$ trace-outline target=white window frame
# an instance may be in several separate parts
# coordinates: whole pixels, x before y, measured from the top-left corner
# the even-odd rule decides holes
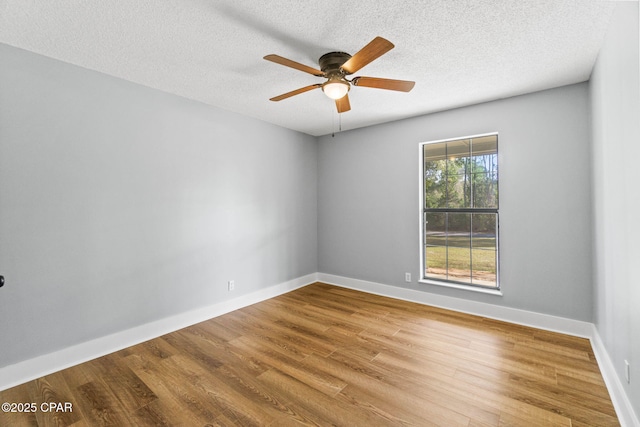
[[[439,286],[501,296],[503,295],[500,280],[499,231],[499,220],[496,226],[496,283],[497,287],[495,289],[473,285],[468,285],[452,282],[425,278],[425,245],[424,238],[425,234],[424,225],[424,145],[467,139],[470,139],[491,136],[498,136],[498,132],[487,133],[428,141],[419,143],[418,150],[419,156],[419,226],[420,234],[419,238],[420,250],[420,274],[418,282],[424,284]]]

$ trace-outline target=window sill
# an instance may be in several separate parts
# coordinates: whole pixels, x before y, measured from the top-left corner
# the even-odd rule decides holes
[[[496,289],[491,289],[474,286],[470,286],[461,284],[446,282],[442,282],[433,280],[425,279],[420,279],[418,282],[420,283],[444,287],[464,290],[481,293],[498,296],[503,296],[503,294],[500,290]]]

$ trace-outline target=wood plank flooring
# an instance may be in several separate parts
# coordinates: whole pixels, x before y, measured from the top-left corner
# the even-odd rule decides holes
[[[618,421],[588,340],[316,283],[289,293],[1,392],[0,402],[35,403],[38,410],[31,413],[0,413],[0,426],[154,426],[158,425],[181,426],[396,426],[617,426]],[[72,402],[73,412],[41,411],[41,404]]]

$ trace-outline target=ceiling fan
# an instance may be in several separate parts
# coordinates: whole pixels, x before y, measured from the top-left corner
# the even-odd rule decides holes
[[[371,77],[358,76],[348,80],[346,76],[351,75],[395,47],[392,43],[381,37],[376,37],[368,44],[352,56],[343,52],[332,52],[322,55],[319,59],[320,70],[274,54],[267,55],[263,59],[308,73],[318,77],[322,77],[328,79],[323,83],[319,83],[303,87],[272,98],[271,101],[279,101],[320,87],[328,97],[334,99],[339,114],[351,110],[348,95],[351,86],[358,86],[406,92],[410,91],[416,83],[411,81],[387,79]]]

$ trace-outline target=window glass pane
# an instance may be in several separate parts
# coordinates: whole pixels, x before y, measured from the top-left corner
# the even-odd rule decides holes
[[[471,145],[473,154],[470,166],[470,171],[472,183],[473,207],[480,208],[498,208],[498,178],[497,135],[490,136],[472,139]]]
[[[423,147],[425,164],[432,161],[446,160],[446,142],[440,142],[442,143],[425,144]]]
[[[471,283],[471,214],[467,213],[448,213],[447,243],[448,255],[447,257],[448,265],[447,271],[449,280],[453,280],[467,283]]]
[[[477,156],[486,155],[492,155],[497,153],[497,135],[487,135],[489,136],[477,137],[471,139],[472,147],[473,154]]]
[[[446,151],[447,159],[451,160],[461,158],[466,158],[470,157],[471,143],[471,139],[461,139],[459,140],[454,140],[446,142]]]
[[[446,160],[437,160],[433,161],[425,162],[424,187],[424,208],[442,208],[446,207]]]
[[[424,151],[424,204],[425,208],[440,208],[446,206],[446,143],[437,143],[435,144],[425,144],[423,149]]]
[[[447,243],[446,238],[446,213],[434,212],[429,212],[425,214],[425,241],[427,245],[434,246],[446,246]]]
[[[456,140],[447,142],[447,173],[446,177],[447,185],[447,202],[445,207],[450,208],[465,208],[470,207],[471,184],[470,179],[470,174],[471,154],[470,150],[471,146],[470,140]]]
[[[446,213],[425,213],[425,277],[437,279],[446,279],[447,252],[446,247],[447,243],[446,228]]]
[[[470,176],[465,174],[463,169],[462,174],[454,175],[448,175],[446,183],[447,201],[444,207],[449,208],[465,208],[470,207],[471,187]]]
[[[478,285],[496,287],[497,283],[497,215],[493,213],[481,214],[473,214],[472,225],[472,263],[473,267],[472,282]]]
[[[431,246],[426,248],[425,253],[426,260],[425,261],[425,278],[440,280],[447,280],[446,257],[447,250],[446,246]]]
[[[497,172],[490,172],[488,173],[476,173],[472,174],[473,190],[473,207],[478,208],[498,208],[498,189]]]

